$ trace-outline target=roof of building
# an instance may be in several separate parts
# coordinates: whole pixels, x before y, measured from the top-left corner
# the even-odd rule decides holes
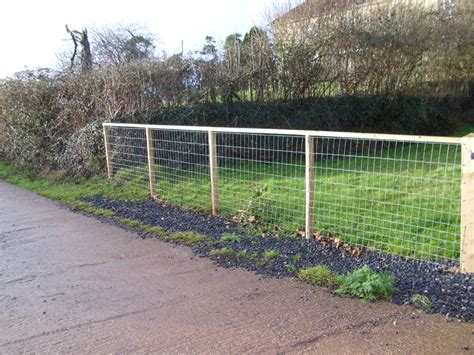
[[[304,18],[314,18],[331,12],[343,10],[355,5],[356,6],[381,2],[380,0],[306,0],[304,2],[278,17],[272,22],[290,22]]]

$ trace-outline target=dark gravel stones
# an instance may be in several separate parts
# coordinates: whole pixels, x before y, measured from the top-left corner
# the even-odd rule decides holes
[[[361,256],[355,256],[343,250],[316,240],[306,240],[294,237],[263,237],[248,236],[239,231],[237,224],[224,218],[183,210],[177,207],[166,206],[149,201],[142,202],[118,201],[96,197],[84,199],[98,207],[112,211],[118,216],[135,220],[176,232],[192,231],[210,236],[216,241],[215,245],[201,244],[194,245],[192,249],[197,255],[208,256],[212,249],[228,247],[236,251],[236,257],[214,258],[223,267],[242,267],[269,276],[283,277],[294,276],[295,270],[317,264],[324,264],[337,273],[344,273],[365,265],[377,271],[389,271],[393,273],[399,292],[391,297],[395,304],[407,304],[415,293],[428,296],[434,304],[428,312],[445,314],[449,318],[456,318],[468,321],[474,320],[474,275],[456,273],[447,270],[457,265],[452,262],[440,262],[436,263],[422,260],[409,259],[399,256],[366,250]],[[239,243],[219,242],[223,233],[236,233],[242,238]],[[270,250],[278,251],[278,257],[264,262],[261,257],[264,252]]]

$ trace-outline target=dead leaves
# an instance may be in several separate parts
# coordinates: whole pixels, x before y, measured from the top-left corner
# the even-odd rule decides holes
[[[306,234],[304,230],[302,229],[298,229],[296,232],[297,236],[300,237],[305,237]]]
[[[323,232],[320,231],[313,233],[309,239],[315,239],[322,242],[325,246],[333,246],[338,249],[342,249],[346,252],[358,257],[364,253],[364,249],[360,247],[354,246],[344,242],[337,237],[332,236],[323,234]],[[306,233],[304,229],[297,229],[296,232],[297,237],[302,237],[300,238],[306,237]]]

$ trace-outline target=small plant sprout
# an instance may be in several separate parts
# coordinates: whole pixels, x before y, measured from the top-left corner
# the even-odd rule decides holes
[[[293,273],[295,273],[297,270],[296,266],[290,263],[291,264],[288,264],[286,265],[288,272]]]
[[[301,261],[301,254],[297,254],[291,257],[295,262],[297,262]]]

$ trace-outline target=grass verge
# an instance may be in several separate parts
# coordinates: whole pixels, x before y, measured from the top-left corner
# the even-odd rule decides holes
[[[87,197],[101,196],[105,198],[118,199],[124,199],[134,201],[143,201],[149,198],[145,190],[131,184],[122,184],[108,180],[106,176],[100,175],[88,180],[79,181],[70,179],[55,180],[51,178],[36,176],[27,171],[17,169],[13,165],[0,161],[0,179],[32,191],[41,195],[58,201],[76,210],[79,210],[85,213],[113,220],[129,227],[154,236],[159,239],[166,239],[175,243],[189,246],[199,243],[213,244],[213,240],[207,236],[198,234],[193,232],[173,232],[167,231],[160,227],[145,224],[139,221],[116,216],[113,211],[98,208],[86,202],[80,200]]]

